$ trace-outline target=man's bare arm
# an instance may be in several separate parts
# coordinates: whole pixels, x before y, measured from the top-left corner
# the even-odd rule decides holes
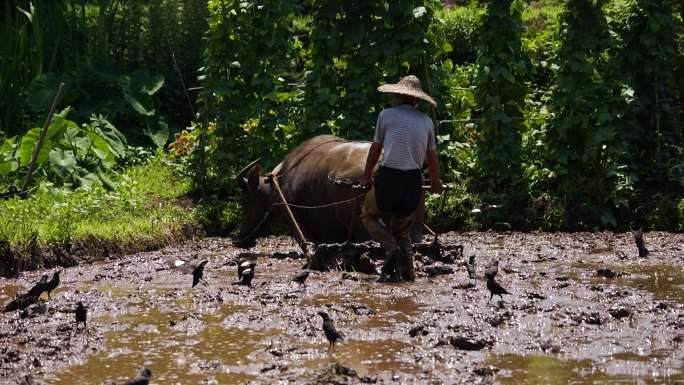
[[[431,179],[431,193],[438,194],[442,193],[443,189],[439,174],[439,169],[438,156],[436,150],[428,150],[426,156],[427,154],[427,161]]]
[[[382,151],[382,144],[375,142],[371,146],[367,158],[364,173],[361,181],[361,185],[365,186],[369,184],[372,177],[373,171],[376,165]]]

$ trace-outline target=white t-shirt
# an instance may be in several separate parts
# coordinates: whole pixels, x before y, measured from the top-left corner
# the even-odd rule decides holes
[[[383,145],[384,153],[379,165],[401,170],[409,170],[422,169],[425,160],[426,150],[436,150],[434,129],[432,120],[426,115],[409,105],[404,104],[383,110],[379,115],[376,126],[374,141]]]

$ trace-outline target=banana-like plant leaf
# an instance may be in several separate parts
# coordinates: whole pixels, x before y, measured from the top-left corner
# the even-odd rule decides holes
[[[35,145],[40,135],[41,129],[36,127],[29,130],[22,138],[19,147],[18,156],[19,154],[19,164],[23,167],[28,166],[31,160]],[[54,146],[53,142],[49,139],[46,138],[38,155],[37,164],[43,164],[48,158],[49,153]]]

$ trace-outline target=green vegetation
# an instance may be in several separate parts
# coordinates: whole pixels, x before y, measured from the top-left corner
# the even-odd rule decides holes
[[[138,251],[161,246],[190,236],[197,228],[193,210],[179,203],[189,191],[191,183],[189,178],[175,176],[172,167],[161,157],[153,157],[140,165],[131,167],[115,178],[116,187],[113,191],[96,184],[87,189],[81,188],[74,190],[67,187],[57,187],[49,182],[43,182],[29,199],[23,200],[16,198],[0,202],[0,250],[4,251],[2,257],[14,263],[3,267],[4,272],[25,267],[36,267],[46,262],[40,257],[55,249],[79,252],[93,256],[100,256],[110,252]]]
[[[438,100],[439,108],[424,110],[435,120],[444,180],[454,187],[444,199],[429,199],[429,218],[442,229],[487,229],[503,221],[518,229],[572,230],[625,229],[642,224],[648,229],[684,231],[684,9],[680,3],[654,0],[455,1],[451,8],[436,0],[383,0],[338,2],[325,0],[154,0],[132,1],[78,0],[0,0],[0,115],[0,193],[21,184],[43,120],[60,81],[67,89],[38,160],[31,198],[0,202],[0,255],[10,256],[14,264],[39,265],[38,250],[67,250],[66,254],[103,242],[110,249],[164,244],[185,226],[200,226],[209,234],[227,234],[239,219],[238,192],[231,178],[245,163],[260,156],[266,168],[276,164],[289,149],[313,135],[333,133],[351,139],[370,139],[378,112],[387,104],[375,87],[410,73],[420,76],[424,88]],[[186,196],[199,197],[193,210],[177,206]]]
[[[333,133],[350,138],[370,139],[376,115],[385,103],[374,87],[409,73],[417,74],[441,105],[435,110],[426,110],[437,124],[444,180],[457,186],[438,212],[448,228],[488,228],[501,221],[519,229],[580,230],[609,229],[623,230],[642,225],[650,229],[680,229],[682,220],[678,207],[684,186],[684,134],[681,123],[684,112],[684,25],[681,4],[652,0],[607,0],[459,2],[451,9],[431,0],[336,2],[311,0],[278,2],[276,7],[266,1],[210,1],[210,15],[203,117],[217,127],[212,133],[201,125],[203,146],[197,155],[197,184],[201,189],[236,196],[229,177],[249,160],[262,156],[268,168],[290,148],[313,134]],[[474,215],[468,214],[479,205],[494,205],[500,208]],[[267,32],[257,26],[262,21],[275,27]]]

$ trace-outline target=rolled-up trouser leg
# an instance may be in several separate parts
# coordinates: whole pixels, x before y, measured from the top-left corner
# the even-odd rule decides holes
[[[395,259],[397,253],[395,253],[398,248],[397,244],[390,230],[380,221],[382,214],[377,205],[375,195],[375,189],[371,188],[366,195],[361,213],[361,220],[371,236],[372,239],[380,243],[385,253],[385,261],[382,270],[383,275],[387,274],[392,275],[395,269],[396,262]]]
[[[411,243],[410,234],[411,226],[413,222],[415,212],[405,217],[392,217],[390,226],[390,230],[400,249],[399,258],[397,262],[397,269],[401,279],[409,281],[414,281],[415,277],[414,258]]]

